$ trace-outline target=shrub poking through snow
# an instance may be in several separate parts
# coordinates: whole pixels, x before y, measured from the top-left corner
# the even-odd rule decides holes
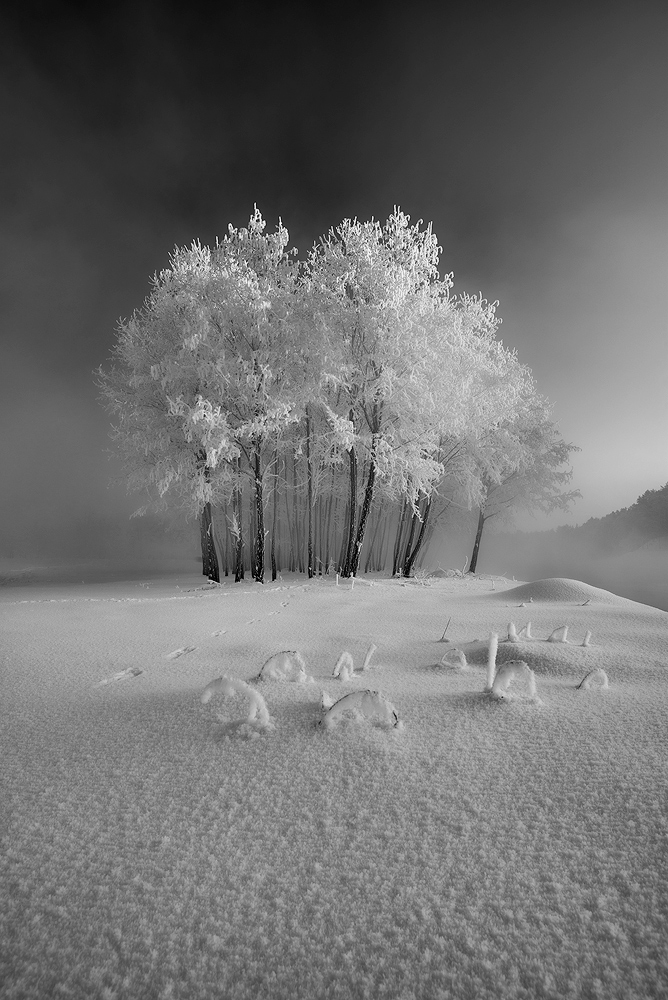
[[[590,644],[591,637],[592,635],[591,631],[587,630],[586,634],[582,643],[583,648],[584,647],[588,647]]]
[[[354,674],[354,665],[352,656],[348,651],[343,651],[340,656],[335,665],[332,676],[343,681],[347,681],[351,680]]]
[[[305,683],[312,679],[306,673],[304,659],[298,651],[291,650],[276,653],[265,662],[256,680],[290,681],[301,683]]]
[[[561,626],[553,630],[553,631],[547,639],[548,642],[558,642],[567,643],[568,626]]]
[[[498,646],[498,633],[491,633],[489,640],[487,666],[486,691],[491,691],[493,686],[496,667],[496,658]]]
[[[508,636],[507,641],[512,642],[517,642],[519,638],[517,633],[515,624],[511,621],[508,625]]]
[[[383,696],[378,692],[367,690],[352,692],[345,695],[328,708],[319,724],[326,729],[331,729],[340,721],[347,716],[362,717],[402,730],[403,726],[393,705]]]
[[[366,671],[369,668],[371,659],[377,648],[377,646],[373,643],[371,643],[368,648],[362,668],[362,672]]]
[[[520,631],[518,635],[519,638],[532,639],[533,637],[531,634],[531,622],[528,622]]]
[[[320,707],[322,715],[323,714],[336,703],[336,699],[331,696],[325,691],[323,689],[322,693]]]
[[[609,686],[609,681],[606,672],[601,668],[596,668],[587,673],[576,689],[579,690],[586,690],[591,688],[594,681],[600,681],[600,689],[607,689]]]
[[[464,652],[458,648],[454,648],[447,651],[441,661],[441,666],[448,667],[463,671],[468,669],[468,664]]]
[[[511,683],[520,678],[526,679],[527,696],[529,700],[537,701],[535,675],[526,662],[519,660],[510,660],[502,664],[495,676],[491,691],[493,697],[504,700],[511,699],[518,696],[509,692],[509,687]]]
[[[248,714],[245,721],[252,724],[255,728],[264,729],[273,728],[265,700],[257,690],[245,682],[239,679],[222,676],[210,682],[204,690],[201,696],[201,704],[207,704],[214,695],[221,694],[227,697],[234,697],[238,694],[244,695],[248,700]]]

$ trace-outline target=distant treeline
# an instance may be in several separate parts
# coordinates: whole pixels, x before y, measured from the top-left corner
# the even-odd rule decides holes
[[[565,541],[575,541],[585,546],[590,554],[598,556],[609,556],[631,551],[654,539],[668,537],[668,482],[663,486],[654,490],[649,490],[640,496],[632,506],[615,511],[601,518],[592,518],[578,527],[564,526],[557,528],[554,533]]]

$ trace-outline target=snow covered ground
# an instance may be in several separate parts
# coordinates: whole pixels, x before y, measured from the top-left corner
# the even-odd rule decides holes
[[[83,585],[3,587],[0,593],[2,852],[0,863],[0,998],[64,997],[110,1000],[389,998],[415,1000],[506,998],[642,998],[668,995],[668,729],[668,614],[574,581],[550,580],[522,586],[504,579],[437,579],[413,582],[367,577],[352,583],[287,577],[279,584],[208,587],[195,577]],[[499,633],[497,663],[520,658],[535,672],[537,695],[499,700],[484,692],[489,632]],[[251,681],[272,653],[299,650],[306,666],[292,680],[261,680],[250,685],[266,702],[270,723],[239,685],[226,684],[204,705],[200,695],[215,677]],[[381,693],[400,717],[339,717],[331,727],[320,725],[323,690],[330,700],[367,688]],[[586,672],[603,667],[610,685],[576,689]],[[356,673],[331,676],[343,650],[351,653]],[[568,626],[567,642],[545,641],[560,626]],[[371,642],[377,646],[366,672],[359,673]],[[504,641],[513,622],[518,643]]]

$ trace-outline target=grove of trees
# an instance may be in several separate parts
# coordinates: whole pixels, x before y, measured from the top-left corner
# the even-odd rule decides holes
[[[223,574],[263,581],[269,569],[273,580],[282,569],[313,574],[335,572],[343,576],[386,570],[409,575],[424,556],[439,516],[451,505],[479,506],[483,522],[502,508],[564,506],[576,495],[561,489],[571,474],[560,470],[572,449],[561,440],[528,369],[497,338],[496,304],[477,296],[452,294],[452,276],[439,277],[440,248],[430,226],[415,225],[397,208],[385,224],[345,220],[314,245],[305,262],[298,262],[282,223],[270,235],[257,208],[247,228],[233,229],[211,249],[196,243],[173,252],[169,267],[156,276],[143,307],[119,325],[110,368],[96,372],[103,402],[113,418],[112,436],[127,470],[129,488],[145,494],[141,510],[175,508],[199,518],[204,575],[217,582]]]

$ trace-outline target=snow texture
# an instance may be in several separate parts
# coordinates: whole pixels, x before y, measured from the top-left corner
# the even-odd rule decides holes
[[[668,614],[600,591],[570,580],[527,584],[524,599],[513,581],[434,577],[430,587],[403,587],[399,581],[373,576],[374,586],[338,586],[328,576],[308,581],[286,575],[279,585],[227,584],[202,590],[195,574],[150,583],[4,586],[0,590],[0,996],[4,1000],[258,1000],[638,1000],[666,996],[668,980],[666,721],[668,709]],[[335,682],[340,695],[353,690],[330,676],[341,649],[365,648],[381,634],[383,669],[374,685],[406,722],[405,733],[385,722],[339,723],[322,732],[322,689]],[[246,686],[234,698],[222,691],[203,707],[200,694],[215,675],[245,683],[272,649],[301,649],[317,683],[246,684],[265,695],[275,727],[269,739],[257,730]],[[509,618],[516,618],[518,643],[498,642],[498,664],[521,658],[534,672],[541,706],[520,698],[499,700],[483,693],[491,632],[505,637]],[[464,651],[471,670],[436,670],[445,621],[453,646]],[[529,619],[508,611],[531,595],[532,640],[520,634]],[[591,688],[575,689],[595,669],[609,676],[609,689]],[[545,638],[560,624],[568,625],[572,643],[548,643]],[[144,671],[118,683],[98,683],[127,668]],[[508,692],[521,693],[527,675],[511,681]],[[166,651],[189,648],[189,654],[166,660]],[[586,630],[593,630],[597,644],[581,646]]]

